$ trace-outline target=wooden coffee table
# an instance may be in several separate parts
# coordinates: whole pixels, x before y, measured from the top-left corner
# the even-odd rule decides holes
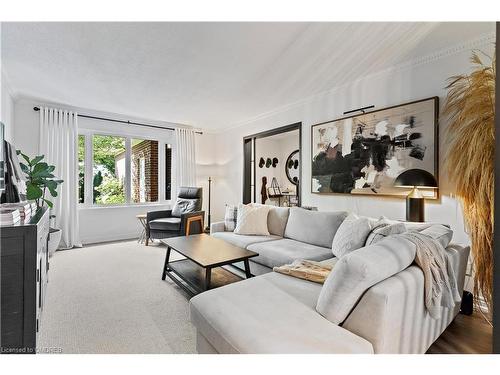
[[[221,267],[221,266],[228,265],[238,262],[244,261],[246,278],[252,277],[249,266],[249,259],[260,254],[236,246],[206,234],[198,234],[194,235],[162,239],[161,242],[167,246],[167,250],[162,275],[162,281],[168,276],[182,288],[191,295],[195,295],[207,290],[242,280],[240,277]],[[182,260],[170,261],[170,255],[172,250],[176,251],[187,258]]]

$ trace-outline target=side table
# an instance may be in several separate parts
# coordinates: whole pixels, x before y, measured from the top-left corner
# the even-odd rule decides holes
[[[139,214],[135,216],[138,219],[142,226],[143,227],[141,231],[138,239],[138,243],[144,243],[146,239],[146,235],[147,219],[147,215],[145,214]]]

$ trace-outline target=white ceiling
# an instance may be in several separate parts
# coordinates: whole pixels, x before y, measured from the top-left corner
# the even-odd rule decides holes
[[[207,129],[223,129],[260,114],[400,63],[411,60],[483,35],[494,32],[494,23],[113,23],[2,23],[2,51],[3,68],[14,93],[79,107],[157,120],[188,124]]]

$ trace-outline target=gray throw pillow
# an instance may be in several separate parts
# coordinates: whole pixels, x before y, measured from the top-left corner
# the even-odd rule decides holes
[[[428,236],[436,240],[441,243],[441,245],[445,248],[448,246],[452,239],[453,235],[453,231],[449,228],[443,225],[436,224],[438,225],[433,225],[419,232]]]
[[[370,233],[366,239],[365,246],[369,246],[374,244],[384,239],[389,236],[397,234],[401,234],[407,232],[407,229],[404,223],[401,222],[392,224],[384,223],[376,226]]]
[[[191,199],[177,198],[177,200],[172,210],[172,216],[175,217],[181,217],[182,214],[186,213],[195,212],[196,208],[196,199]]]
[[[224,219],[224,226],[225,231],[229,232],[233,232],[236,227],[238,210],[237,206],[230,205],[226,205],[226,209]]]
[[[355,250],[365,246],[366,239],[374,227],[377,222],[377,219],[361,216],[354,214],[350,214],[342,223],[335,234],[332,245],[332,252],[335,257],[339,258]]]

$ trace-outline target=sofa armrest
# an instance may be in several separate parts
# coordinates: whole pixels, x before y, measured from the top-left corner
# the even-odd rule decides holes
[[[460,308],[460,303],[456,304],[454,308],[442,308],[440,319],[433,319],[426,309],[424,299],[424,275],[420,267],[413,265],[368,289],[344,323],[342,327],[372,343],[375,353],[396,353],[400,354],[409,353],[424,354],[431,345],[454,319]],[[465,275],[465,271],[470,248],[453,244],[446,247],[448,258],[455,272],[459,293],[462,293]]]
[[[210,228],[210,234],[212,234],[218,232],[224,232],[225,230],[225,222],[223,221],[219,222],[217,222],[211,223]]]
[[[148,223],[153,220],[161,218],[166,218],[171,217],[172,210],[162,210],[158,211],[153,211],[147,212],[147,223]]]

